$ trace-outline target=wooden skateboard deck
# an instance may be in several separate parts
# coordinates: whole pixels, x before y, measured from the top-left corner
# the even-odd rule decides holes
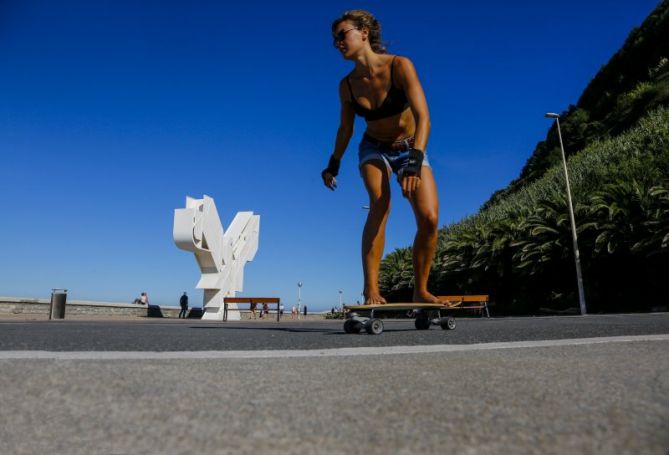
[[[392,310],[415,310],[419,309],[434,310],[450,308],[448,304],[418,303],[389,303],[385,304],[365,305],[344,305],[344,310],[355,311],[385,310],[383,309]]]

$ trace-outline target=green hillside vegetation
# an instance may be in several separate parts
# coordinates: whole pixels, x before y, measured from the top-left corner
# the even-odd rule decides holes
[[[569,155],[568,164],[573,195],[588,312],[647,311],[654,305],[665,304],[669,266],[669,95],[669,1],[664,1],[639,28],[634,30],[623,47],[588,85],[577,105],[570,108],[561,122],[565,148]],[[499,314],[537,314],[543,307],[558,310],[576,307],[578,303],[571,232],[557,132],[553,126],[544,142],[540,143],[517,180],[506,189],[496,193],[477,214],[441,229],[429,286],[438,295],[463,294],[490,294]],[[382,292],[391,301],[405,301],[412,296],[413,276],[410,247],[391,252],[382,260],[380,283]]]
[[[645,113],[669,102],[669,0],[665,0],[649,16],[640,27],[633,30],[622,47],[598,73],[586,88],[577,103],[561,114],[561,122],[565,151],[568,156],[581,150],[593,141],[613,137],[634,125]],[[545,140],[538,143],[518,178],[506,188],[495,193],[482,208],[486,208],[538,178],[561,160],[557,130],[554,125],[549,131]]]
[[[643,118],[635,128],[612,139],[596,142],[568,160],[568,166],[574,200],[588,311],[648,311],[666,292],[669,267],[669,109],[662,107]],[[560,166],[555,166],[539,179],[478,214],[442,229],[430,279],[430,288],[438,294],[489,293],[501,313],[537,313],[542,306],[560,310],[578,303],[569,217],[565,193],[564,174]],[[383,293],[391,300],[404,301],[412,296],[413,278],[410,247],[387,254],[382,262],[380,283]]]

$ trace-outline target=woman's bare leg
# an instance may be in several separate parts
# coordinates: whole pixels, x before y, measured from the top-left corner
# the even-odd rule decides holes
[[[362,258],[364,277],[364,304],[383,304],[387,301],[381,296],[378,283],[380,266],[385,244],[385,229],[390,209],[390,195],[389,172],[384,162],[375,160],[362,164],[361,173],[364,183],[369,195],[369,211],[362,238]]]
[[[438,215],[439,207],[437,190],[433,174],[429,167],[423,166],[421,170],[421,181],[420,185],[410,200],[417,223],[417,231],[413,246],[413,261],[415,284],[413,302],[429,302],[440,303],[439,299],[430,293],[427,288],[427,284],[438,237]]]

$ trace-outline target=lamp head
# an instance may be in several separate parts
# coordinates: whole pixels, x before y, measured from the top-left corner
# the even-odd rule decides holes
[[[559,114],[555,113],[554,113],[548,112],[550,113],[546,113],[545,116],[547,118],[553,118],[557,119],[560,118]]]

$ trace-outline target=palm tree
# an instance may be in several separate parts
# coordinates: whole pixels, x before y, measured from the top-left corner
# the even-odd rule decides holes
[[[651,199],[648,207],[649,219],[644,222],[644,226],[649,232],[648,236],[633,245],[632,251],[637,252],[642,252],[647,256],[652,256],[669,253],[669,181],[664,185],[653,186],[649,189],[648,193]]]
[[[413,276],[412,253],[410,248],[403,248],[394,251],[386,256],[381,263],[379,281],[380,291],[390,298],[403,290],[405,294],[413,285]]]
[[[649,236],[647,224],[652,218],[653,213],[652,206],[653,197],[650,192],[650,188],[635,179],[630,181],[620,181],[605,185],[604,189],[593,193],[590,199],[590,211],[595,221],[588,225],[596,228],[597,234],[594,244],[595,254],[604,252],[611,254],[621,250],[632,252],[634,246],[637,251]]]
[[[519,231],[524,231],[525,235],[511,244],[515,248],[514,261],[518,269],[528,269],[530,275],[535,275],[543,270],[546,263],[558,259],[562,259],[571,254],[571,230],[569,216],[567,208],[567,201],[562,193],[554,193],[554,200],[543,200],[539,202],[534,212],[519,225]]]

